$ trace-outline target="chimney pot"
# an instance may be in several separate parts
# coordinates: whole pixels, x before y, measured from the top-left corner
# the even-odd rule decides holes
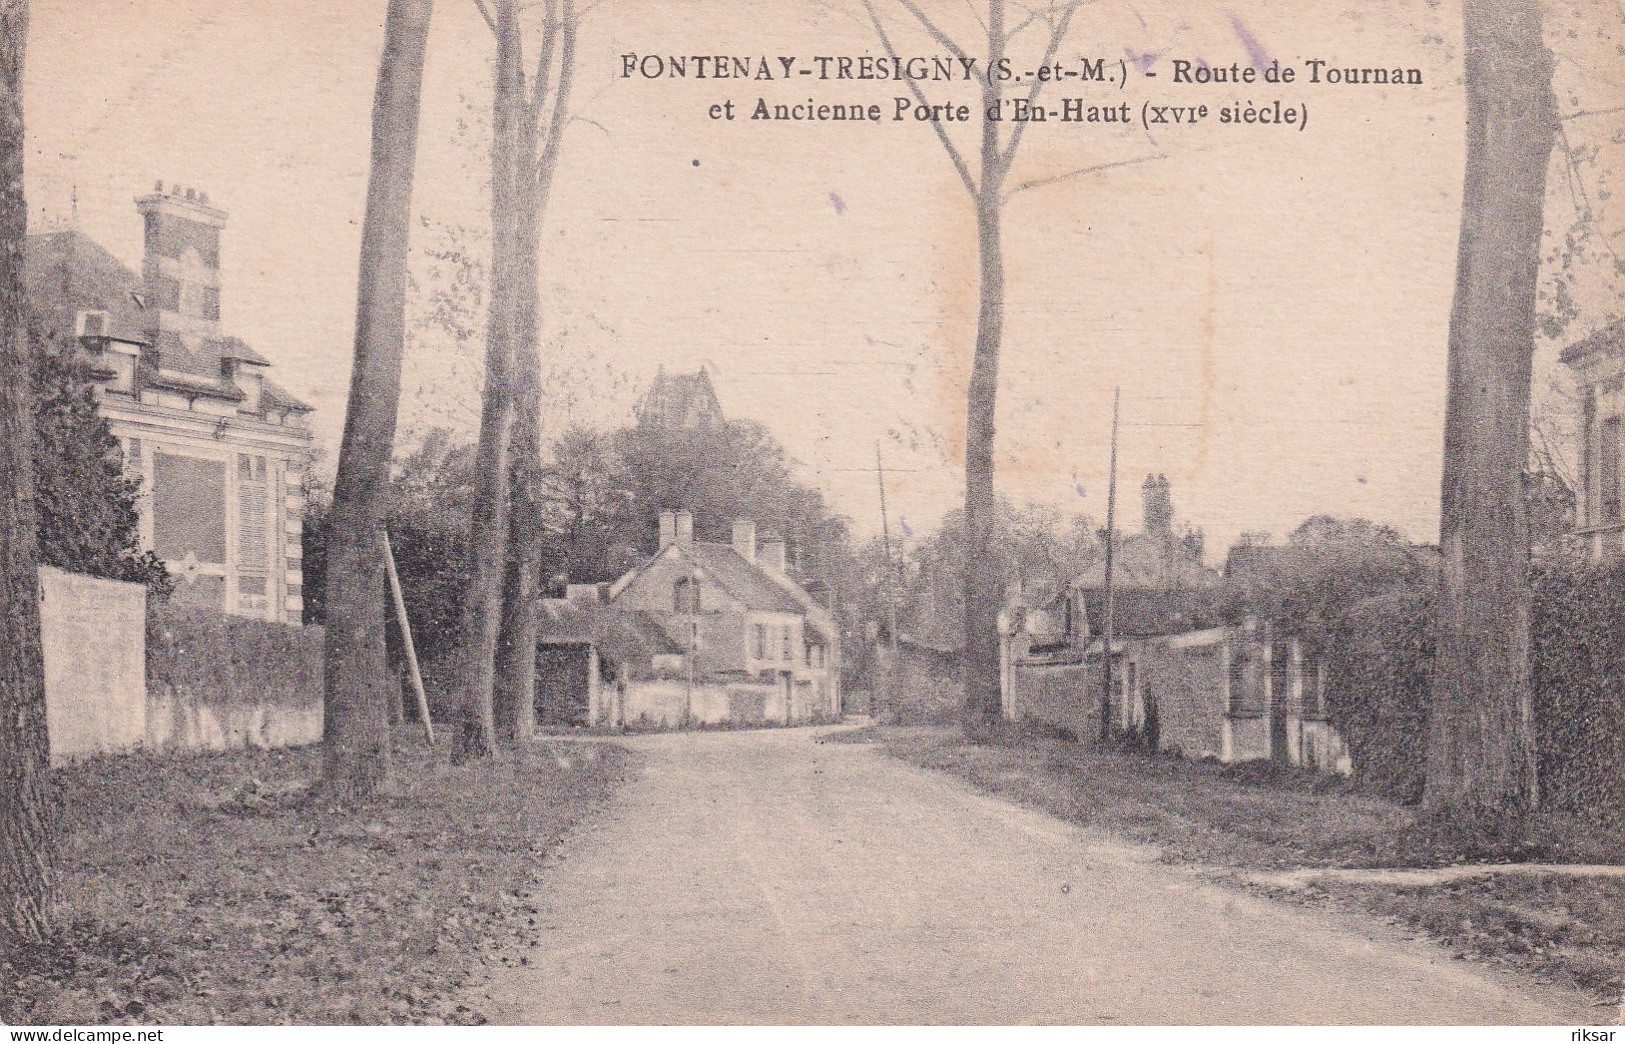
[[[681,510],[676,513],[676,542],[685,545],[693,544],[693,521],[691,513],[686,510]]]
[[[785,573],[785,541],[775,533],[766,533],[761,537],[757,550],[756,563],[779,574]]]
[[[756,561],[757,545],[755,521],[744,519],[734,520],[732,531],[732,545],[736,552],[747,561],[752,562]]]
[[[659,516],[660,528],[660,548],[663,549],[675,542],[676,532],[675,513],[670,511],[662,511]]]

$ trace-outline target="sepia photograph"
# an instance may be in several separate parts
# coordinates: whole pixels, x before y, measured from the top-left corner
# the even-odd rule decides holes
[[[1625,1018],[1625,512],[1625,10],[1614,0],[269,0],[0,0],[0,1017],[10,1041],[187,1041],[187,1027],[943,1027],[1086,1026],[1129,1037],[1153,1027],[1523,1027],[1532,1040],[1611,1041]]]

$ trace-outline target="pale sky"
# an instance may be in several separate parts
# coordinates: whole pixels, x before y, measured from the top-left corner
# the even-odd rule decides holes
[[[1306,132],[1253,127],[1109,128],[1051,123],[1029,126],[1014,182],[1144,155],[1163,158],[1016,194],[1005,211],[1009,296],[999,416],[1001,492],[1104,518],[1111,388],[1122,386],[1122,524],[1138,524],[1138,483],[1149,470],[1169,475],[1179,517],[1204,529],[1217,555],[1244,529],[1284,534],[1311,512],[1369,516],[1425,541],[1436,536],[1446,340],[1462,171],[1458,12],[1451,3],[1397,0],[1285,14],[1270,0],[1186,4],[1103,0],[1082,10],[1061,58],[1161,52],[1159,79],[1054,91],[1101,104],[1220,104],[1279,99],[1309,107]],[[874,443],[884,443],[893,515],[921,533],[961,498],[963,392],[974,332],[975,261],[970,205],[926,123],[784,124],[709,119],[710,104],[733,99],[742,116],[756,102],[879,102],[889,117],[897,83],[621,79],[621,54],[856,55],[878,53],[854,0],[605,0],[581,39],[577,104],[545,233],[543,285],[549,343],[577,376],[557,393],[583,422],[617,424],[655,368],[711,367],[726,411],[765,422],[862,536],[878,529]],[[232,216],[224,235],[223,323],[276,363],[272,376],[316,405],[317,440],[335,453],[347,382],[372,95],[384,2],[35,0],[28,66],[29,194],[36,229],[67,222],[76,186],[80,228],[137,268],[142,230],[132,202],[158,179],[199,187]],[[479,250],[488,33],[468,0],[440,0],[431,41],[416,201],[426,219],[465,226]],[[1421,68],[1423,87],[1174,86],[1167,61],[1250,62],[1245,36],[1286,67],[1321,57],[1335,65]],[[476,353],[430,330],[409,345],[405,425],[471,418]],[[1557,39],[1564,110],[1625,105],[1612,38]],[[1571,140],[1618,131],[1616,115],[1572,122]],[[926,84],[934,100],[975,102],[969,84]],[[971,24],[960,1],[927,4],[958,32]],[[911,55],[943,51],[901,28],[897,46]]]

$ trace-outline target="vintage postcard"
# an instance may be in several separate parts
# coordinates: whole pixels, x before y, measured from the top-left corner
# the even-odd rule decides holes
[[[1625,20],[1594,0],[460,0],[0,1],[0,336],[0,463],[0,762],[0,1018],[12,1025],[1563,1025],[1571,1040],[1611,1040],[1625,994],[1625,516],[1621,516],[1625,250]]]

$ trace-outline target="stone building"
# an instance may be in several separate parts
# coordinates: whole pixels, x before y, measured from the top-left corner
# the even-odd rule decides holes
[[[693,373],[667,373],[661,365],[648,389],[635,408],[635,416],[640,425],[667,431],[715,430],[725,426],[726,420],[713,384],[704,367]]]
[[[734,521],[729,544],[696,540],[690,512],[662,512],[658,551],[603,591],[589,585],[571,586],[572,611],[551,612],[542,622],[544,669],[555,655],[568,678],[586,677],[592,683],[558,682],[545,671],[539,686],[551,692],[563,684],[571,687],[593,725],[720,723],[790,724],[831,719],[840,713],[840,654],[838,634],[831,614],[789,572],[782,538],[758,533],[752,520]],[[600,685],[599,673],[614,673],[612,696]],[[610,663],[610,672],[594,672],[582,664]]]
[[[1562,351],[1561,360],[1574,370],[1581,397],[1580,470],[1577,531],[1593,561],[1618,556],[1625,551],[1625,517],[1621,506],[1622,419],[1625,415],[1625,321],[1617,322]]]
[[[98,381],[98,408],[124,449],[127,469],[141,478],[140,525],[142,544],[162,557],[176,581],[175,601],[265,620],[298,625],[302,614],[302,518],[311,435],[305,419],[311,408],[268,378],[271,361],[240,340],[222,332],[221,236],[228,214],[210,205],[206,194],[161,184],[135,202],[144,222],[144,255],[139,278],[105,249],[72,228],[28,237],[24,267],[30,306],[40,326],[74,340]]]

